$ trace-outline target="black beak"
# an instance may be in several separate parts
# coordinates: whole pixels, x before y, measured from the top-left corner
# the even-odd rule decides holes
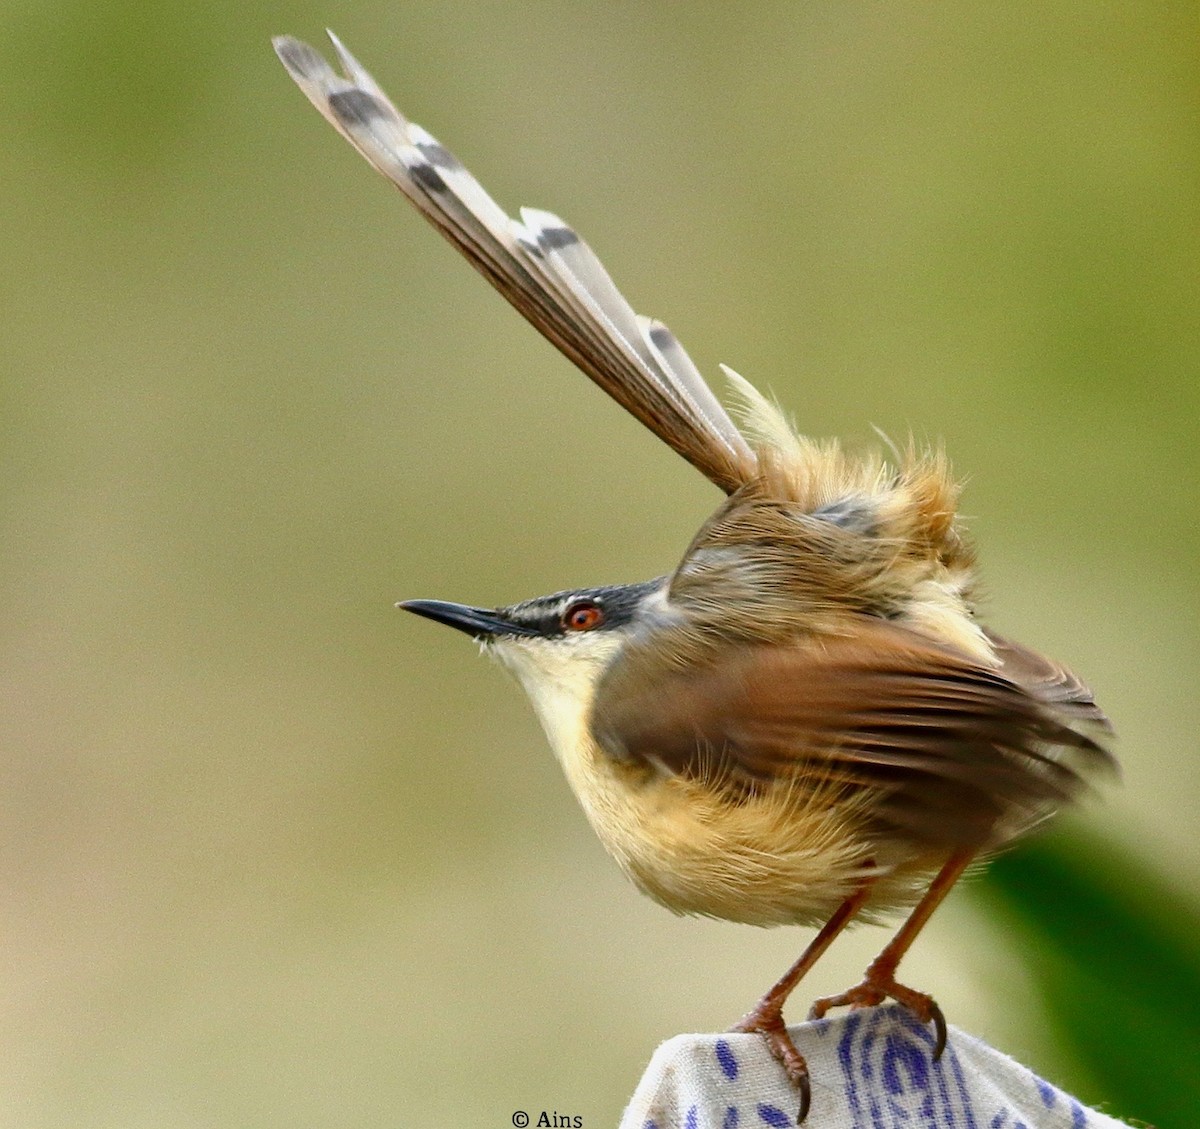
[[[397,607],[460,630],[478,639],[490,638],[500,635],[533,635],[538,633],[532,629],[507,619],[498,611],[438,600],[411,600],[398,603]]]

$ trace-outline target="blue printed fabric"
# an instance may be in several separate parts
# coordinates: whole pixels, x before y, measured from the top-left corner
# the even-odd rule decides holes
[[[1003,1054],[951,1026],[944,1056],[932,1062],[933,1033],[902,1008],[891,1006],[856,1011],[789,1029],[799,1050],[806,1056],[811,1074],[812,1103],[805,1129],[1128,1129],[1124,1122],[1085,1106]],[[794,1125],[799,1101],[759,1036],[746,1034],[680,1035],[663,1044],[654,1055],[622,1119],[620,1129],[782,1129]]]

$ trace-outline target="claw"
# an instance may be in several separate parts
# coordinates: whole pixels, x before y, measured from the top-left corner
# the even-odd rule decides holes
[[[811,1102],[811,1088],[810,1077],[806,1061],[794,1044],[778,1009],[759,1006],[741,1020],[730,1031],[759,1034],[765,1041],[770,1052],[783,1069],[789,1081],[797,1090],[800,1102],[795,1124],[802,1125],[808,1114]]]
[[[822,1019],[831,1008],[848,1006],[854,1009],[877,1005],[889,997],[905,1007],[924,1023],[932,1023],[936,1035],[932,1057],[935,1062],[943,1055],[947,1041],[947,1025],[943,1011],[932,997],[899,984],[890,978],[873,977],[868,970],[867,978],[860,984],[840,994],[815,1000],[809,1011],[809,1020]]]
[[[935,1000],[929,999],[929,1007],[930,1015],[929,1020],[933,1023],[935,1031],[935,1044],[932,1057],[935,1062],[940,1059],[945,1049],[947,1041],[947,1026],[943,1011]]]
[[[799,1082],[798,1086],[800,1094],[800,1104],[796,1119],[797,1126],[801,1125],[807,1117],[811,1101],[811,1090],[809,1077],[807,1072]]]

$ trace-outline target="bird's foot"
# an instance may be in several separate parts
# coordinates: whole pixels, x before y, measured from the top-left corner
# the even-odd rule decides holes
[[[947,1027],[943,1012],[932,997],[897,983],[891,974],[869,968],[863,982],[837,995],[818,999],[813,1004],[809,1013],[810,1020],[823,1018],[830,1008],[848,1006],[853,1009],[874,1006],[889,998],[905,1007],[924,1023],[933,1025],[935,1034],[933,1058],[936,1062],[944,1051],[947,1039]]]
[[[811,1100],[810,1076],[805,1058],[794,1045],[782,1016],[781,1006],[766,998],[731,1028],[731,1032],[759,1034],[765,1041],[772,1055],[783,1069],[789,1081],[798,1093],[800,1102],[795,1124],[800,1125],[807,1116]]]

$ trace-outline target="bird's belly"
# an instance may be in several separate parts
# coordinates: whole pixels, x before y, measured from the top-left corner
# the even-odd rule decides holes
[[[880,858],[877,842],[868,848],[851,802],[822,786],[782,785],[758,795],[735,798],[699,781],[615,761],[590,743],[562,761],[569,781],[602,843],[641,890],[676,913],[701,915],[761,926],[822,923],[867,877],[873,879],[868,918],[914,902],[918,887],[914,880],[928,868],[907,857]]]

